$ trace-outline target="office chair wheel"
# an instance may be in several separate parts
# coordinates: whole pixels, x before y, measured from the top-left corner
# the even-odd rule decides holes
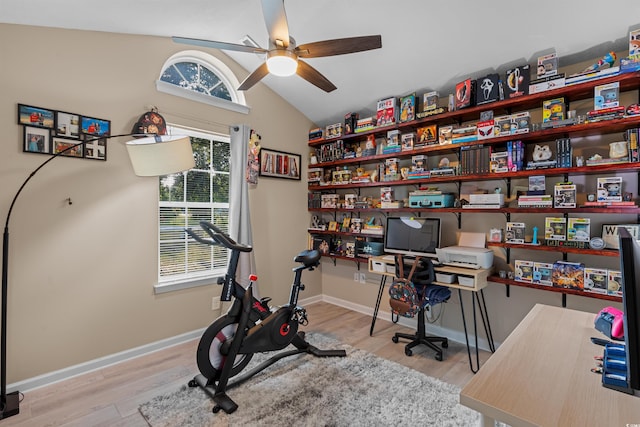
[[[188,382],[188,386],[192,388],[194,387],[198,387],[198,385],[195,379],[193,379]]]
[[[398,343],[399,342],[399,338],[397,336],[393,336],[392,339],[392,340],[394,343]]]
[[[443,356],[442,353],[436,353],[435,355],[435,359],[438,361],[442,361],[443,360]]]
[[[448,349],[448,342],[449,341],[445,340],[441,343],[441,347],[446,349],[447,347]]]
[[[215,414],[219,412],[222,408],[219,406],[217,405],[212,408],[212,412]]]
[[[412,350],[406,347],[405,348],[405,355],[410,357],[410,356],[414,355],[413,354]]]

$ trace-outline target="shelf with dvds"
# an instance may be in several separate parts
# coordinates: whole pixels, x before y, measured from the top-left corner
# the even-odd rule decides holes
[[[634,71],[549,90],[451,111],[440,108],[437,114],[424,115],[414,120],[308,142],[315,161],[308,165],[322,178],[308,182],[308,193],[318,198],[325,194],[333,194],[339,198],[355,193],[357,199],[370,199],[367,207],[345,208],[340,206],[329,208],[309,204],[308,211],[314,215],[338,216],[344,214],[361,217],[398,215],[431,216],[456,215],[458,222],[458,229],[462,229],[462,217],[471,218],[469,225],[475,227],[472,214],[503,214],[509,222],[512,215],[534,216],[541,214],[558,217],[602,215],[604,219],[637,217],[633,222],[640,223],[640,207],[635,205],[611,204],[599,206],[585,202],[569,207],[546,207],[517,207],[521,181],[539,176],[555,177],[564,184],[576,179],[582,187],[578,202],[596,192],[596,186],[591,183],[601,176],[623,176],[631,191],[640,186],[640,152],[632,158],[630,132],[634,133],[635,142],[640,138],[640,115],[618,111],[611,118],[592,115],[593,111],[579,115],[590,101],[593,109],[594,94],[599,86],[617,83],[622,101],[638,102],[640,72]],[[601,257],[610,260],[618,256],[617,251],[607,250],[496,242],[488,242],[488,247],[501,248],[508,252],[512,250],[527,250],[562,254],[562,261],[567,261],[567,254]],[[562,293],[564,302],[567,294],[619,301],[616,296],[548,286],[538,286],[496,276],[489,280],[508,285],[525,286]],[[490,193],[500,188],[505,195],[504,202],[497,206],[465,205],[469,187],[482,188]],[[412,197],[424,191],[439,191],[454,195],[455,202],[434,208],[414,204]],[[497,170],[492,167],[493,153],[509,151],[513,142],[513,151],[520,150],[518,164]],[[556,101],[563,106],[563,120],[549,124],[544,118],[550,101]],[[466,140],[459,132],[449,139],[441,139],[441,128],[464,128],[473,121],[475,129]],[[385,187],[395,190],[399,203],[391,208],[381,203]],[[622,138],[627,142],[628,156],[607,156],[614,145]],[[544,158],[549,164],[537,163],[538,159],[531,153],[539,147],[552,151],[553,158]],[[511,130],[505,134],[499,131],[498,114],[511,117]],[[513,131],[514,116],[526,117],[526,125],[522,132]],[[491,124],[488,129],[481,129],[482,116],[491,109]],[[435,139],[422,140],[419,134],[427,129]],[[404,145],[404,134],[410,134],[410,144]],[[512,263],[507,256],[507,267],[513,268]],[[565,140],[568,150],[560,151]],[[422,168],[416,168],[416,159],[421,162]],[[389,173],[390,165],[396,168],[394,173]],[[343,173],[349,176],[349,180],[342,180]],[[573,108],[570,122],[569,107]],[[633,173],[637,179],[628,178]]]

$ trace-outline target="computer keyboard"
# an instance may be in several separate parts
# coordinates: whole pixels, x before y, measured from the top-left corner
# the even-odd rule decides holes
[[[474,269],[480,269],[480,267],[478,264],[459,262],[443,262],[442,264],[449,266],[465,268]]]

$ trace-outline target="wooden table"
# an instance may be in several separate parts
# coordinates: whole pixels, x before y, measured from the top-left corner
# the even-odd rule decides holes
[[[605,338],[594,327],[594,314],[538,304],[528,314],[460,393],[460,403],[483,414],[483,425],[492,426],[495,419],[513,426],[627,426],[640,424],[640,398],[602,387],[601,376],[589,370],[597,365],[594,356],[603,354],[603,347],[591,343],[590,336]]]
[[[484,328],[486,338],[491,352],[495,352],[495,347],[485,301],[483,290],[487,285],[487,278],[493,271],[493,267],[488,269],[473,269],[441,265],[434,267],[435,272],[455,274],[473,278],[473,284],[468,286],[457,283],[445,283],[436,281],[432,283],[458,290],[460,304],[470,369],[476,374],[480,366],[479,355],[477,326],[476,303]],[[372,336],[383,294],[387,277],[395,277],[395,262],[393,256],[381,256],[379,257],[370,257],[368,261],[368,272],[381,275],[381,279],[370,330]],[[463,300],[462,295],[462,290],[471,291],[473,322],[475,342],[475,367],[473,363],[470,346]]]

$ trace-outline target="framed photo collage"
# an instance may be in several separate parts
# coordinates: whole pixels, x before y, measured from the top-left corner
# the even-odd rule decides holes
[[[24,152],[44,154],[57,154],[64,151],[63,156],[106,161],[107,157],[107,148],[106,139],[111,133],[111,121],[107,120],[78,114],[26,105],[18,103],[18,124],[23,125],[24,130],[22,144]],[[84,140],[85,144],[81,144]]]

